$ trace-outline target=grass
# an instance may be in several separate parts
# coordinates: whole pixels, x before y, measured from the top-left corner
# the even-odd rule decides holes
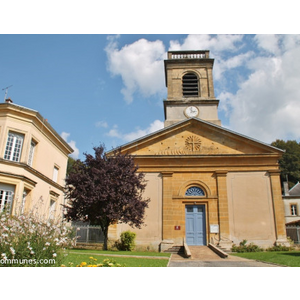
[[[233,255],[245,258],[262,261],[265,262],[273,263],[284,266],[293,267],[300,267],[300,251],[281,251],[275,252],[260,252],[238,253],[231,253],[231,255]]]
[[[144,252],[116,251],[110,251],[88,250],[81,250],[75,249],[69,251],[68,255],[64,258],[63,264],[67,266],[72,262],[74,266],[78,265],[82,262],[87,262],[91,261],[90,257],[96,258],[98,263],[102,263],[103,260],[108,258],[123,266],[128,267],[166,267],[168,263],[170,255],[169,253]],[[161,258],[155,258],[156,256]]]

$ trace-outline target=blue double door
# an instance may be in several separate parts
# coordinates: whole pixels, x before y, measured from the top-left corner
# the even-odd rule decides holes
[[[205,210],[205,205],[186,205],[185,209],[186,215],[186,241],[188,245],[206,245],[206,231]]]

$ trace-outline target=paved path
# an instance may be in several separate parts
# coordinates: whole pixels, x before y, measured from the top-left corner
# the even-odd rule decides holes
[[[189,246],[192,256],[191,258],[185,258],[177,254],[172,254],[168,267],[279,267],[278,265],[265,263],[234,256],[229,255],[228,258],[224,259],[220,257],[214,252],[206,246]]]

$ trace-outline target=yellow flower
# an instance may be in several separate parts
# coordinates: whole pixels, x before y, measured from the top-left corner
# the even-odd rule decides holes
[[[81,262],[80,267],[86,266],[88,264],[85,262]]]

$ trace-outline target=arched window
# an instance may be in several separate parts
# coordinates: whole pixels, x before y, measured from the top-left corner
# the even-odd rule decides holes
[[[183,96],[188,97],[197,97],[198,95],[198,79],[196,74],[189,72],[183,76],[182,81]]]
[[[191,187],[186,190],[185,196],[205,196],[205,194],[203,190],[200,187],[194,186]]]

